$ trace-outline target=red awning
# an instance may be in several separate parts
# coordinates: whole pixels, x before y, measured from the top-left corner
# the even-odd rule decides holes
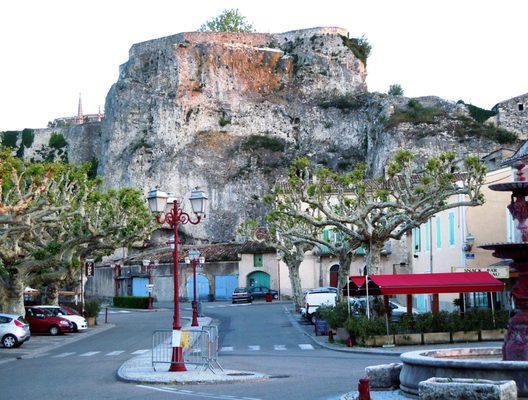
[[[487,272],[461,272],[457,273],[439,273],[417,274],[381,275],[369,275],[369,290],[373,289],[372,294],[380,293],[384,295],[407,294],[459,293],[470,292],[499,292],[504,290],[504,283],[497,279]],[[349,280],[359,287],[360,292],[365,293],[365,277],[361,276],[351,276]]]

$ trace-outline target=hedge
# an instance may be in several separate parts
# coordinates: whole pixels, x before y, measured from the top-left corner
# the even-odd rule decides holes
[[[128,308],[147,309],[148,307],[148,297],[123,296],[113,297],[113,303],[114,307]]]

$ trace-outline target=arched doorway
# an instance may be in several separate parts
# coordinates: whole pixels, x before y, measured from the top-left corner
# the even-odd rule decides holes
[[[210,290],[209,292],[210,287],[208,278],[205,275],[199,274],[196,275],[197,289],[197,295],[198,299],[202,300],[206,300],[209,298]],[[194,297],[193,290],[193,274],[187,278],[187,296],[189,301],[192,301]]]
[[[336,264],[330,267],[330,284],[329,286],[338,288],[337,287],[338,285],[338,276],[339,266],[340,265]]]
[[[256,287],[260,286],[265,287],[269,289],[270,287],[270,276],[268,273],[261,271],[255,271],[247,275],[247,286],[248,288],[252,287]]]

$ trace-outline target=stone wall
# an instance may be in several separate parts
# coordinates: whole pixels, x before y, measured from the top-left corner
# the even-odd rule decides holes
[[[490,118],[489,121],[495,124],[499,127],[509,130],[518,134],[520,139],[528,139],[528,93],[499,103],[492,109],[497,112],[496,116]]]

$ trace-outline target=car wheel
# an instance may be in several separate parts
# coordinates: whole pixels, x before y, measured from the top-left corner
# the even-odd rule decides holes
[[[49,331],[50,335],[55,336],[59,334],[60,332],[58,327],[56,326],[51,326],[49,329]]]
[[[78,332],[78,327],[76,323],[72,323],[73,327],[73,332]]]
[[[278,299],[278,294],[274,294],[273,297],[273,299]]]
[[[252,302],[254,299],[252,295],[250,298],[250,302]]]
[[[236,303],[233,299],[232,302],[232,304],[235,304]]]
[[[2,343],[5,348],[13,348],[17,346],[18,342],[17,338],[14,335],[8,334],[2,338]]]

